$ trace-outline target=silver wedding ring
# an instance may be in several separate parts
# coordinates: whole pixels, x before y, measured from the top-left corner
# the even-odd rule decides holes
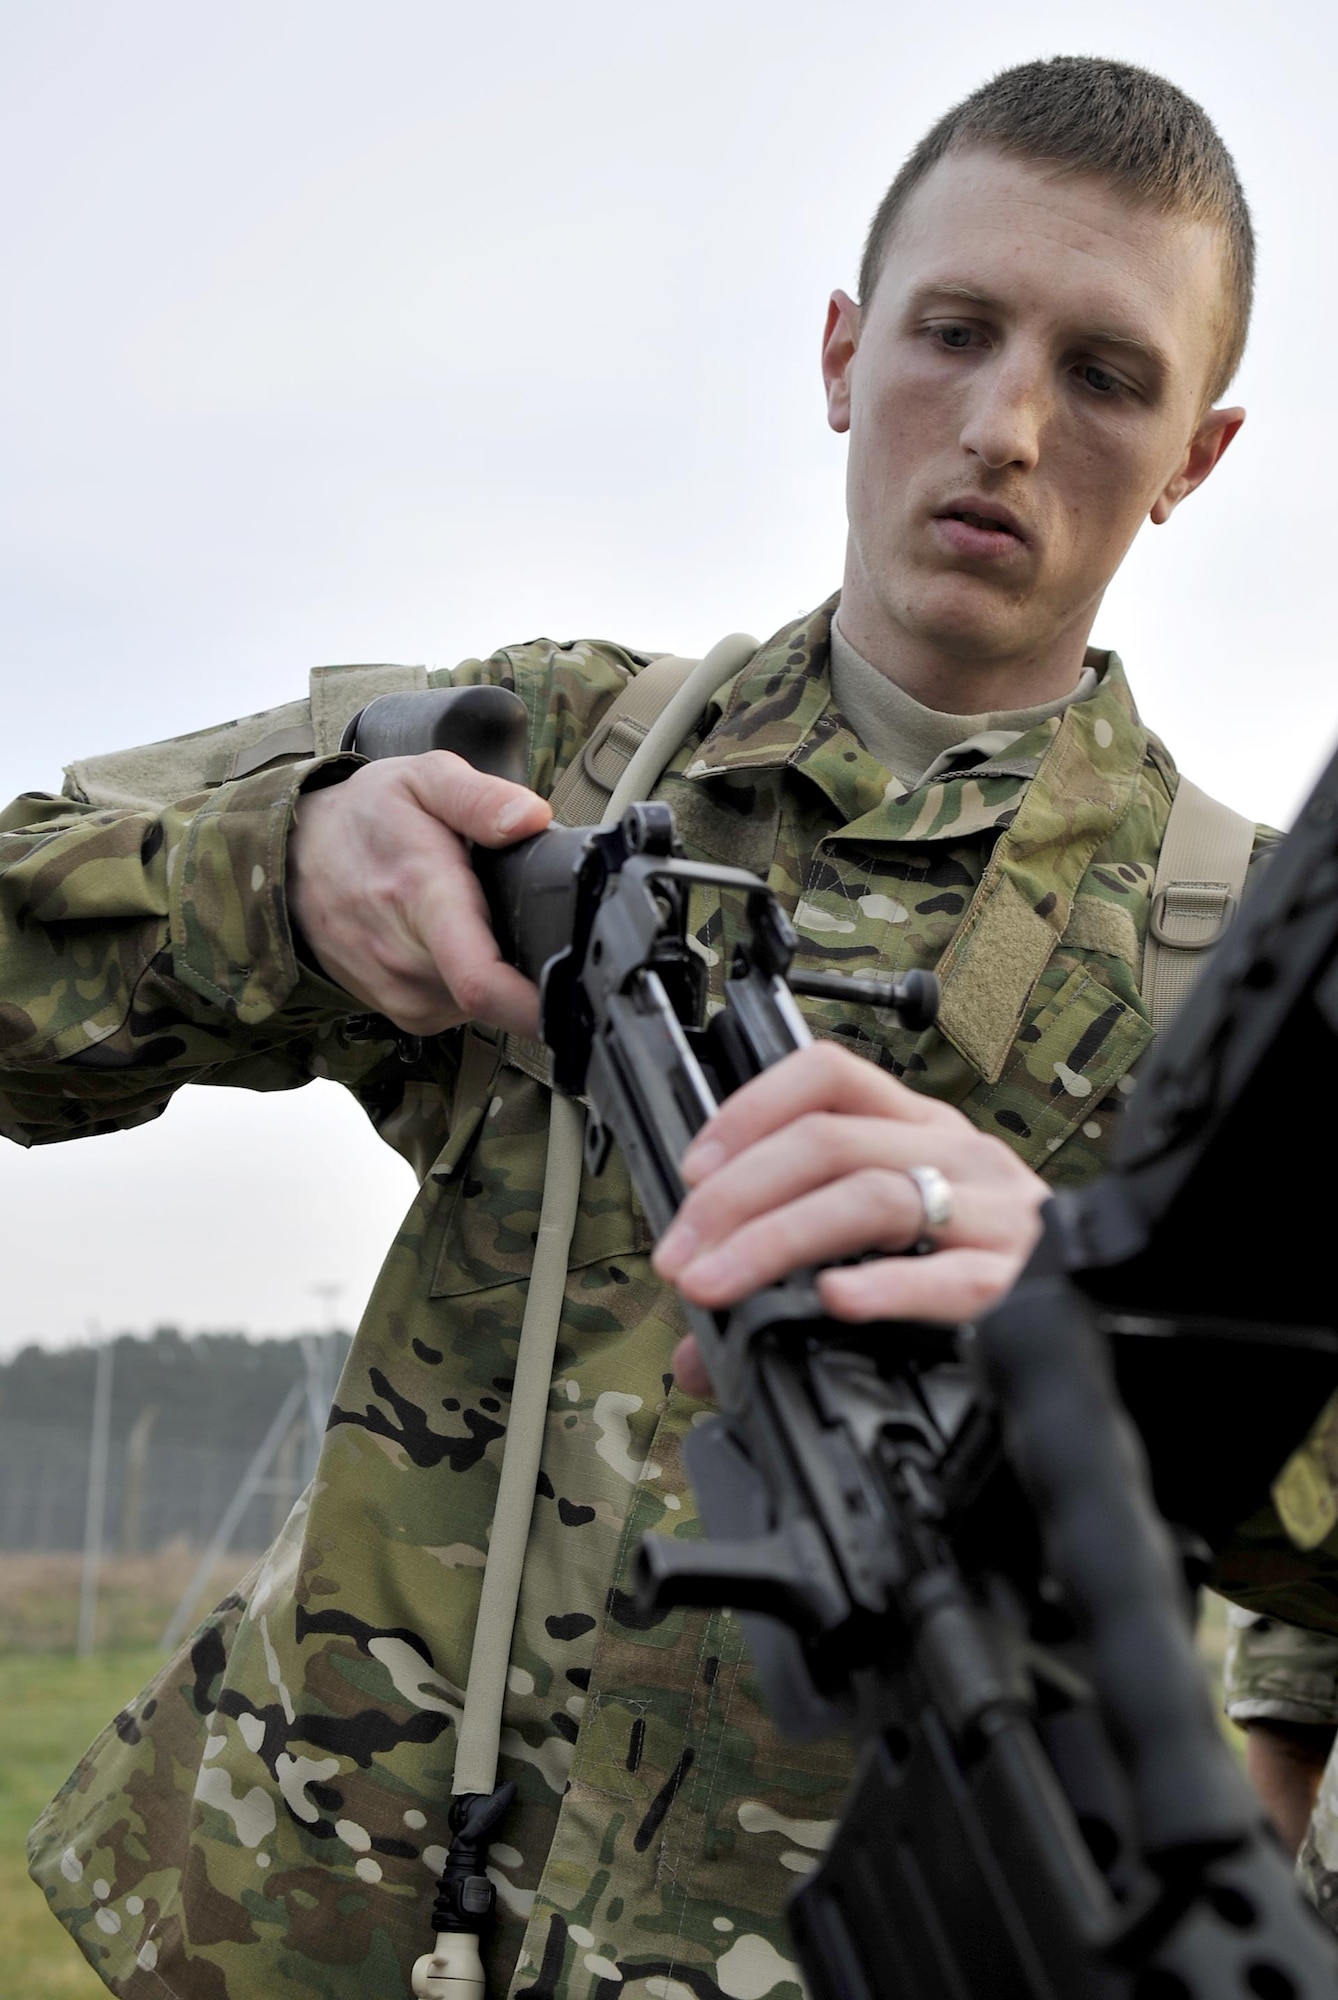
[[[951,1221],[953,1212],[953,1199],[951,1186],[946,1176],[934,1166],[918,1165],[902,1169],[914,1185],[921,1200],[922,1214],[917,1237],[927,1238],[931,1232],[943,1228]]]

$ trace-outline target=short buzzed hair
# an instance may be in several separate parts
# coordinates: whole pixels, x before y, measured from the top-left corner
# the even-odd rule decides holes
[[[1209,400],[1215,402],[1235,374],[1244,349],[1252,305],[1255,245],[1248,206],[1232,159],[1211,120],[1195,101],[1163,77],[1131,65],[1102,58],[1057,57],[1023,64],[1003,71],[946,113],[911,152],[880,204],[868,232],[859,274],[860,299],[866,305],[873,296],[891,236],[911,194],[945,155],[979,149],[1061,167],[1100,179],[1136,202],[1217,226],[1223,243],[1223,308]]]

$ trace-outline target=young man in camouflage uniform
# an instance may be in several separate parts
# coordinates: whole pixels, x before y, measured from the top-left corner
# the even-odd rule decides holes
[[[937,965],[945,983],[941,1022],[922,1036],[824,1001],[804,1006],[823,1043],[739,1094],[693,1150],[694,1191],[655,1258],[620,1162],[583,1188],[503,1718],[502,1767],[521,1793],[493,1855],[502,1913],[489,1964],[492,1992],[797,1999],[780,1905],[824,1841],[848,1768],[844,1745],[790,1746],[770,1727],[729,1616],[641,1615],[629,1590],[629,1558],[642,1531],[696,1532],[679,1449],[703,1386],[675,1299],[730,1300],[792,1264],[908,1245],[923,1220],[909,1165],[937,1165],[954,1194],[936,1254],[828,1272],[823,1293],[834,1315],[972,1312],[1001,1292],[1027,1251],[1042,1190],[1098,1171],[1151,1026],[1138,981],[1152,879],[1177,773],[1136,712],[1117,659],[1086,649],[1101,594],[1144,518],[1162,523],[1215,466],[1242,414],[1213,406],[1237,366],[1249,313],[1251,230],[1232,166],[1204,115],[1168,84],[1115,64],[1065,60],[1009,73],[948,116],[913,155],[874,220],[856,302],[834,294],[822,352],[831,424],[850,433],[849,554],[840,597],[770,640],[709,708],[659,787],[694,852],[764,873],[793,912],[805,958],[860,973]],[[261,1565],[106,1733],[34,1833],[33,1873],[106,1982],[130,2000],[402,1995],[428,1923],[541,1191],[546,1092],[492,1032],[533,1033],[534,992],[496,957],[463,841],[503,844],[545,824],[545,798],[644,656],[603,642],[533,642],[463,664],[454,679],[514,686],[531,712],[531,793],[480,777],[445,754],[359,768],[347,757],[273,763],[167,808],[114,801],[76,766],[67,798],[21,800],[2,821],[4,1129],[30,1143],[146,1120],[191,1078],[281,1089],[317,1074],[345,1081],[424,1181],[390,1253],[338,1392],[316,1482]],[[718,989],[736,913],[703,894],[693,927]],[[408,1063],[376,1016],[427,1039]]]

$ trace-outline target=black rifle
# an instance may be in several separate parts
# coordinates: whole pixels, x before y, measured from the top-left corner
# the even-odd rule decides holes
[[[830,1850],[789,1911],[809,1989],[826,2000],[1335,2000],[1338,1948],[1306,1909],[1217,1728],[1192,1640],[1192,1587],[1255,1506],[1338,1380],[1338,1340],[1320,1221],[1323,1188],[1266,1171],[1299,1122],[1285,1114],[1297,1074],[1306,1076],[1307,1110],[1333,1101],[1338,1010],[1338,759],[1181,1022],[1154,1056],[1141,1083],[1116,1172],[1092,1189],[1048,1204],[1043,1239],[1018,1288],[977,1328],[829,1322],[804,1271],[721,1313],[687,1307],[721,1408],[686,1446],[708,1540],[645,1539],[638,1559],[646,1604],[736,1607],[776,1720],[799,1737],[846,1727],[860,1750],[856,1779]],[[796,941],[782,907],[757,877],[685,859],[667,807],[634,805],[615,829],[553,829],[502,854],[475,854],[503,951],[538,982],[555,1085],[588,1098],[587,1163],[597,1172],[617,1140],[654,1233],[666,1230],[685,1192],[678,1164],[691,1139],[730,1092],[809,1040],[793,991],[893,1007],[909,1025],[932,1021],[935,981],[788,976]],[[373,757],[441,747],[523,783],[526,712],[504,689],[384,696],[351,725],[348,744]],[[736,949],[720,1011],[705,1013],[705,967],[687,945],[688,894],[696,882],[741,895],[747,940]]]

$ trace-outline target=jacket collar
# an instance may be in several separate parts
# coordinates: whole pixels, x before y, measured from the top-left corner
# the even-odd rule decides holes
[[[1117,655],[1108,654],[1096,693],[1017,739],[999,756],[960,772],[946,772],[916,790],[907,790],[866,750],[832,700],[829,672],[831,620],[839,598],[835,595],[815,611],[779,631],[717,698],[717,718],[681,775],[692,781],[710,780],[733,772],[795,769],[824,793],[844,823],[828,838],[866,845],[964,838],[1011,826],[1034,779],[1041,778],[1045,795],[1058,786],[1057,805],[1084,799],[1102,819],[1123,813],[1130,777],[1140,767],[1147,739]]]

